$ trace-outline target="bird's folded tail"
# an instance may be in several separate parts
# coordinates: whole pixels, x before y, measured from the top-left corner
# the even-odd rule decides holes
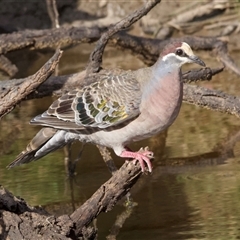
[[[28,145],[25,150],[20,153],[15,160],[8,165],[7,168],[10,168],[36,160],[57,149],[62,147],[67,144],[63,135],[63,134],[67,132],[51,128],[46,127],[41,129],[31,141]]]

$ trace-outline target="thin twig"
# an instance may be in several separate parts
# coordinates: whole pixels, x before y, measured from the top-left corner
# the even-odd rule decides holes
[[[142,16],[147,14],[155,5],[161,2],[161,0],[150,0],[139,9],[134,12],[130,14],[125,18],[117,23],[111,27],[106,32],[102,34],[101,38],[99,39],[95,48],[91,53],[89,63],[87,69],[87,74],[98,72],[101,67],[102,62],[102,58],[103,52],[108,41],[111,36],[120,31],[128,28],[134,23],[139,20]]]
[[[52,23],[52,28],[58,28],[60,27],[59,20],[59,16],[57,8],[56,0],[46,0],[47,10]]]

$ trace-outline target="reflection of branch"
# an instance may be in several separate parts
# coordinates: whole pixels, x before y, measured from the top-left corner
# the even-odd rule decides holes
[[[213,149],[214,151],[218,151],[219,152],[223,155],[229,155],[233,156],[234,155],[234,151],[233,151],[236,144],[236,143],[240,141],[240,130],[239,130],[236,132],[232,133],[227,136],[227,138],[220,143],[216,144],[216,145]]]
[[[121,214],[117,216],[117,218],[112,227],[110,231],[110,233],[106,238],[106,239],[111,240],[116,240],[116,238],[120,230],[127,219],[132,215],[134,207],[138,206],[137,205],[137,203],[133,202],[131,202],[130,205],[126,205],[125,208],[125,209]]]
[[[239,130],[232,133],[228,136],[227,135],[226,139],[219,143],[217,143],[212,152],[209,152],[190,157],[185,157],[169,158],[163,159],[160,163],[160,165],[165,166],[174,166],[179,165],[184,166],[187,164],[201,164],[201,165],[205,164],[209,165],[222,163],[229,158],[235,157],[234,156],[234,147],[236,143],[240,141],[240,130]]]
[[[223,163],[223,161],[226,160],[226,155],[223,160],[223,158],[222,154],[220,152],[214,151],[215,152],[211,152],[200,154],[195,156],[187,157],[179,157],[162,159],[159,163],[160,166],[167,166],[165,167],[174,166],[185,166],[194,164],[199,165],[199,164],[204,165],[212,165],[212,163]]]
[[[8,113],[20,102],[28,95],[32,92],[36,90],[36,88],[50,76],[53,72],[58,63],[60,58],[62,54],[62,50],[57,50],[53,57],[36,73],[26,79],[24,79],[28,81],[24,81],[21,85],[18,85],[10,89],[6,92],[5,90],[5,94],[1,96],[0,117],[0,118],[4,115]]]
[[[16,124],[12,124],[10,131],[6,136],[5,135],[3,140],[0,140],[0,156],[4,154],[6,154],[10,152],[11,150],[11,146],[15,143],[16,139],[16,136],[19,134],[20,130],[19,126]],[[1,127],[4,129],[4,126]],[[5,130],[4,132],[6,132]]]
[[[118,170],[117,174],[115,174],[93,194],[91,198],[89,199],[70,216],[72,220],[76,223],[76,235],[81,234],[82,228],[87,225],[102,212],[106,212],[111,210],[117,202],[119,200],[124,196],[135,183],[141,175],[141,169],[139,163],[136,167],[132,162],[126,163]]]

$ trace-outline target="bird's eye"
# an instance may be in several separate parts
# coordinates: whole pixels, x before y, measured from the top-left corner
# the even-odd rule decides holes
[[[181,49],[177,49],[176,51],[176,55],[181,56],[185,55],[184,54],[183,50]]]

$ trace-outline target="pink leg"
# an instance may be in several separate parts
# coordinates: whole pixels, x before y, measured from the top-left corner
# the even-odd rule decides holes
[[[126,150],[122,152],[120,156],[126,158],[131,158],[135,159],[134,162],[139,161],[141,168],[142,172],[146,171],[145,170],[145,162],[147,165],[149,173],[150,172],[152,172],[152,165],[150,159],[153,158],[153,152],[147,150],[147,148],[143,149],[141,148],[138,152],[134,152]]]

